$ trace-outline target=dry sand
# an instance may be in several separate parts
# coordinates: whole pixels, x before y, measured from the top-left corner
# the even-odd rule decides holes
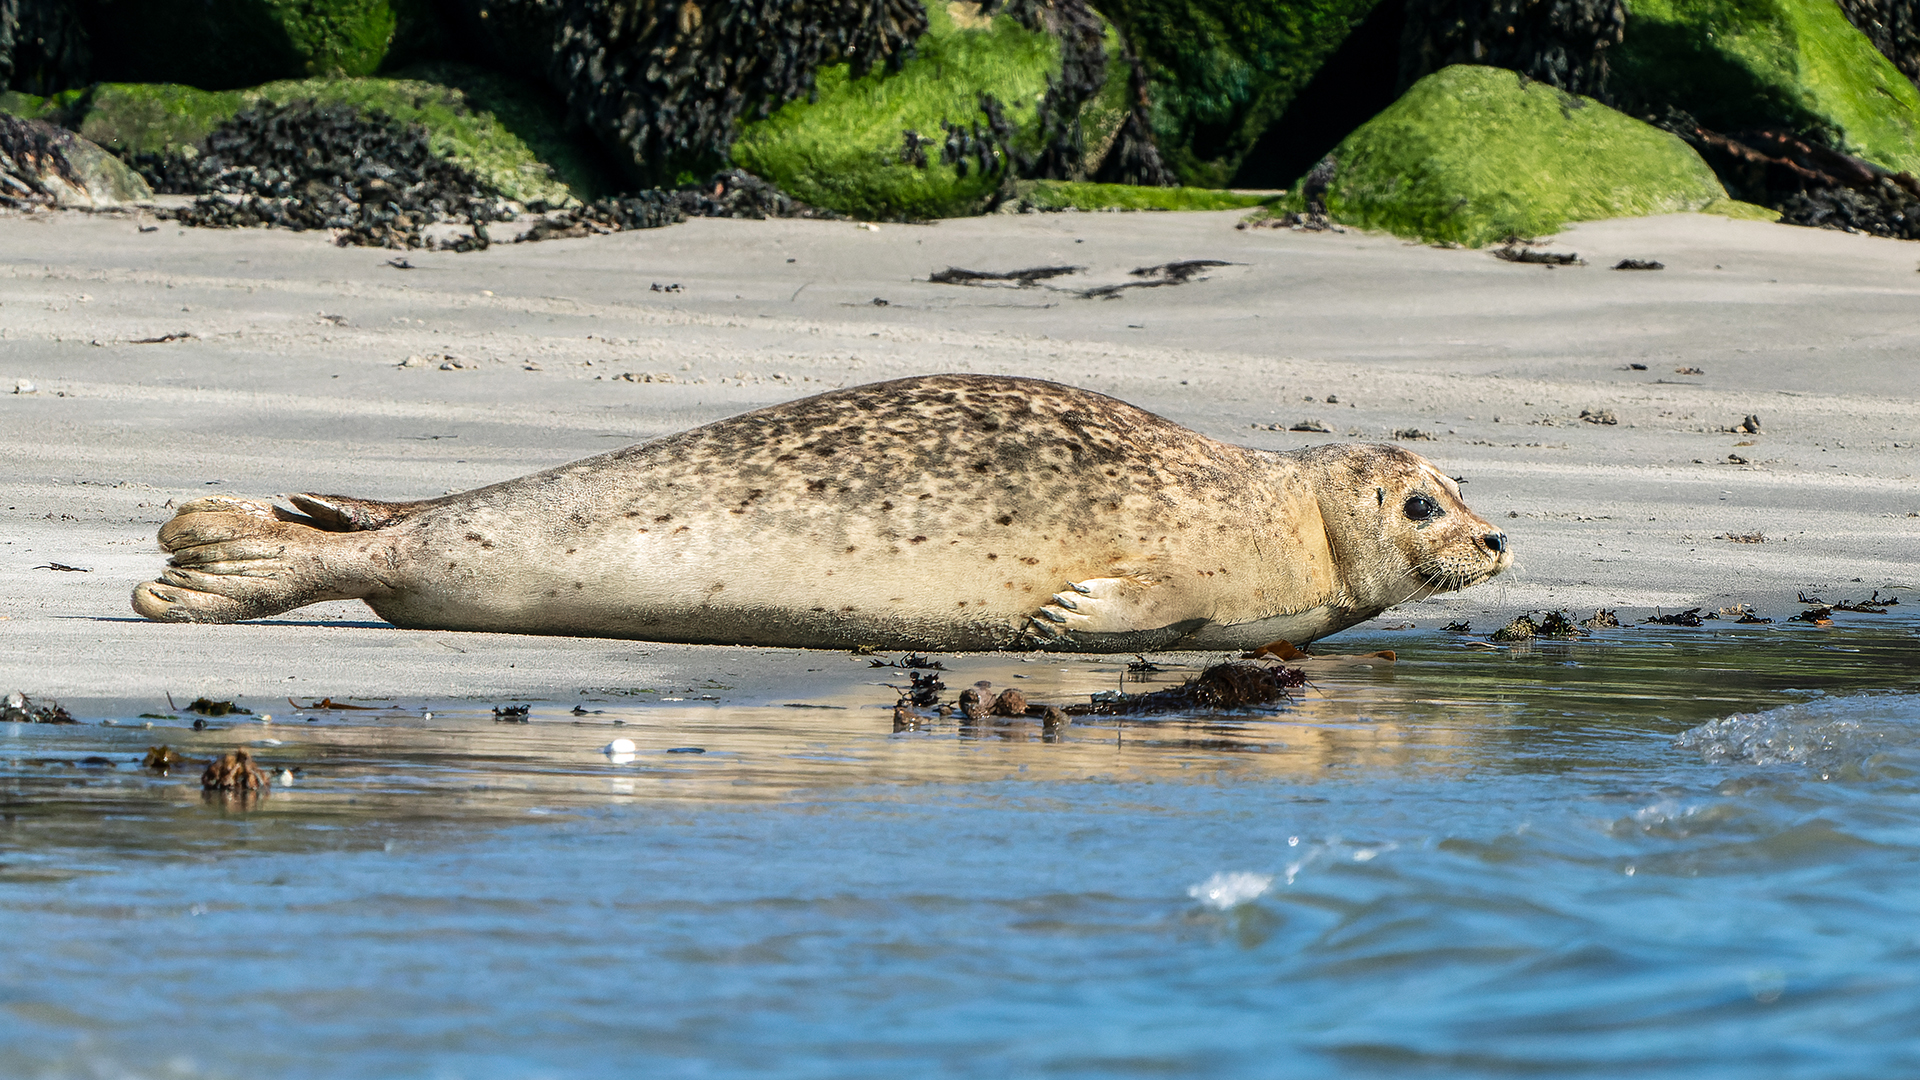
[[[1509,530],[1519,567],[1499,584],[1389,612],[1381,625],[1437,626],[1467,618],[1482,632],[1527,609],[1617,607],[1623,616],[1745,602],[1776,618],[1796,613],[1801,589],[1830,600],[1915,585],[1920,567],[1920,245],[1697,215],[1583,224],[1548,246],[1581,253],[1588,266],[1550,269],[1374,236],[1235,230],[1236,214],[1071,214],[993,217],[915,226],[701,220],[662,230],[459,253],[409,253],[410,271],[389,266],[393,252],[334,248],[323,234],[138,228],[134,218],[74,213],[0,219],[0,688],[81,701],[387,694],[418,698],[570,695],[605,687],[694,688],[721,666],[739,700],[801,697],[850,670],[837,655],[391,630],[359,604],[323,604],[261,624],[171,627],[137,620],[126,596],[163,565],[152,535],[176,500],[317,490],[400,500],[466,489],[770,403],[854,383],[943,370],[1015,373],[1071,382],[1123,398],[1222,439],[1275,449],[1417,429],[1432,437],[1406,443],[1465,480],[1469,504]],[[1074,287],[1125,281],[1131,268],[1182,259],[1229,260],[1202,281],[1090,300],[1058,289],[978,289],[930,284],[929,271],[1079,264]],[[1612,272],[1623,257],[1662,260],[1663,272]],[[1283,430],[1310,418],[1334,428],[1332,436]],[[1613,413],[1612,426],[1581,421],[1581,411]],[[1729,432],[1754,413],[1764,434]]]

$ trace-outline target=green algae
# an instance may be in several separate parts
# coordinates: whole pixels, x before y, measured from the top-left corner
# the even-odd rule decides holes
[[[1184,185],[1226,188],[1244,156],[1355,29],[1365,20],[1380,0],[1109,0],[1099,6],[1133,43],[1148,66],[1152,85],[1154,131],[1162,155]]]
[[[604,169],[588,150],[566,136],[563,112],[551,96],[506,77],[447,64],[408,70],[417,78],[339,78],[280,81],[244,90],[208,91],[177,84],[104,84],[21,105],[42,114],[59,113],[83,136],[124,157],[195,146],[213,130],[253,104],[282,104],[302,100],[381,111],[400,121],[425,127],[432,150],[464,166],[512,200],[563,205],[600,196],[611,189]]]
[[[1829,0],[1633,0],[1625,41],[1611,52],[1612,90],[1624,107],[1645,115],[1673,106],[1689,112],[1708,128],[1725,131],[1772,125],[1825,136],[1838,148],[1894,170],[1919,171],[1920,93]]]
[[[1781,218],[1781,213],[1774,209],[1756,204],[1728,198],[1716,199],[1699,209],[1699,213],[1722,216],[1737,220],[1751,220],[1769,222],[1778,222]]]
[[[1245,194],[1215,189],[1187,187],[1145,187],[1128,185],[1057,181],[1021,181],[1015,185],[1015,194],[1021,207],[1041,211],[1079,210],[1084,211],[1211,211],[1245,209],[1265,206],[1279,201],[1279,196]]]
[[[875,72],[856,79],[844,63],[818,72],[816,100],[791,102],[764,119],[744,125],[730,152],[733,162],[807,202],[860,217],[922,219],[976,214],[996,200],[1011,163],[989,173],[973,165],[963,171],[938,160],[943,121],[966,127],[984,123],[979,95],[991,94],[1015,128],[1014,152],[1030,153],[1038,148],[1037,107],[1060,63],[1059,44],[1049,35],[1027,29],[1009,16],[961,20],[943,3],[928,4],[929,31],[916,42],[916,56],[895,73]],[[903,132],[909,129],[933,140],[924,169],[903,160]]]
[[[1681,139],[1586,98],[1572,95],[1505,70],[1463,65],[1444,69],[1419,81],[1396,103],[1348,136],[1334,151],[1337,169],[1324,201],[1335,221],[1426,240],[1480,246],[1510,235],[1547,235],[1571,221],[1701,210],[1727,198],[1710,168]],[[1297,210],[1302,200],[1298,188],[1286,203]]]

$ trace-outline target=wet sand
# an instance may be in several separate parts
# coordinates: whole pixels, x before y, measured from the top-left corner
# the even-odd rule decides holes
[[[1508,529],[1520,564],[1502,583],[1388,612],[1380,625],[1471,623],[1486,632],[1526,609],[1619,607],[1622,617],[1748,602],[1776,619],[1798,612],[1800,591],[1833,600],[1915,585],[1920,544],[1920,246],[1695,215],[1579,225],[1548,247],[1582,254],[1588,266],[1550,269],[1373,236],[1235,230],[1236,214],[1079,214],[996,217],[910,226],[794,221],[694,221],[668,229],[455,254],[396,253],[333,247],[322,234],[160,229],[144,234],[130,217],[0,217],[0,514],[0,687],[77,700],[350,695],[567,697],[591,688],[692,689],[723,669],[731,700],[793,699],[847,677],[845,660],[796,652],[391,630],[358,603],[322,604],[264,623],[222,627],[150,625],[131,614],[126,594],[163,565],[152,535],[174,502],[212,492],[254,496],[308,490],[402,499],[463,490],[774,402],[854,383],[936,371],[1006,372],[1055,379],[1110,393],[1225,440],[1273,448],[1424,432],[1405,443],[1465,480],[1469,504]],[[1086,266],[1055,289],[966,289],[925,280],[947,266],[999,271],[1051,263]],[[1132,280],[1129,269],[1183,259],[1225,259],[1201,281],[1087,300],[1072,290]],[[1620,258],[1660,259],[1663,272],[1612,272]],[[1323,421],[1333,435],[1284,430],[1303,420]],[[1761,435],[1729,432],[1753,414]]]

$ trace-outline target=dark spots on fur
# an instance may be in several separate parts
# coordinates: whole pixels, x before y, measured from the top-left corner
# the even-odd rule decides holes
[[[920,495],[919,494],[918,499],[924,501],[932,498],[932,493],[924,493]]]
[[[577,549],[573,548],[566,549],[566,554],[570,555],[577,553]]]
[[[650,530],[643,527],[638,529],[637,532],[639,534],[647,534]]]
[[[890,511],[894,508],[894,504],[889,500],[887,501],[883,501],[880,508],[882,512]]]
[[[825,613],[828,609],[824,607],[817,606],[810,609],[811,611],[816,612]]]
[[[584,589],[584,583],[577,581],[571,584],[575,590],[580,590]]]
[[[925,536],[922,535],[913,537],[909,541],[910,544],[919,544],[925,542],[928,538]]]
[[[775,459],[775,463],[782,463],[797,460],[797,455],[790,453],[786,453],[779,456]]]
[[[1119,475],[1117,471],[1111,468],[1106,470],[1106,474],[1110,477],[1116,477]]]
[[[807,481],[807,488],[810,492],[818,494],[825,493],[828,485],[828,480],[824,478],[820,479]]]
[[[845,548],[846,553],[852,553],[856,551],[858,546],[850,545]]]
[[[1013,581],[1010,580],[1004,583],[1004,587],[1010,589],[1014,588],[1015,584]]]
[[[634,510],[630,510],[625,513],[624,517],[631,518],[637,517],[640,515],[640,511]]]
[[[673,516],[669,513],[656,516],[653,520],[657,523],[664,523],[670,521]]]
[[[1002,514],[997,520],[998,524],[1005,526],[1011,526],[1013,519],[1011,514]]]
[[[472,542],[479,542],[484,539],[480,534],[473,532],[469,532],[464,535],[463,539]]]
[[[856,607],[850,605],[848,606],[844,606],[839,610],[843,613],[851,613],[857,611]]]
[[[980,461],[973,464],[972,468],[975,472],[984,473],[990,471],[991,467],[991,462],[985,461]]]
[[[1023,563],[1030,566],[1038,564],[1038,559],[1030,557],[1023,557],[1019,560]]]
[[[1106,508],[1111,511],[1117,511],[1121,509],[1121,504],[1117,501],[1109,501]]]
[[[550,598],[556,598],[558,595],[558,591],[550,589],[546,593],[545,595]]]
[[[688,526],[683,525],[677,528],[672,535],[678,535],[678,534],[691,531]]]
[[[968,601],[959,601],[957,607],[964,608],[968,606]]]
[[[988,553],[985,557],[989,560],[997,560],[999,556],[995,553]]]

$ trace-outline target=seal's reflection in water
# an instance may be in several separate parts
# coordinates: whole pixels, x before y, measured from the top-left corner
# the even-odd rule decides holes
[[[1050,734],[1038,720],[931,718],[916,730],[892,731],[890,683],[906,681],[851,657],[841,692],[805,702],[629,705],[603,694],[585,717],[571,713],[575,700],[532,704],[532,723],[495,723],[490,705],[446,701],[356,712],[309,712],[215,729],[7,725],[0,776],[6,785],[7,876],[86,869],[117,851],[155,859],[207,851],[330,848],[398,835],[460,835],[535,813],[579,813],[628,805],[786,802],[865,790],[1009,782],[1312,781],[1322,777],[1481,769],[1548,772],[1627,761],[1685,729],[1732,713],[1770,708],[1820,692],[1897,685],[1920,677],[1911,627],[1882,619],[1846,631],[1629,629],[1574,643],[1540,641],[1492,654],[1464,650],[1450,636],[1397,634],[1356,637],[1352,646],[1398,648],[1397,666],[1319,671],[1293,702],[1270,711],[1159,717],[1082,717]],[[947,684],[1019,685],[1033,701],[1071,703],[1105,689],[1137,692],[1185,679],[1214,657],[1167,656],[1150,683],[1124,681],[1125,662],[979,656],[948,657]],[[144,749],[163,741],[201,762],[246,745],[271,775],[299,770],[262,800],[201,800],[197,764],[165,777],[136,768]],[[618,737],[635,743],[632,759],[617,761],[599,749]]]

